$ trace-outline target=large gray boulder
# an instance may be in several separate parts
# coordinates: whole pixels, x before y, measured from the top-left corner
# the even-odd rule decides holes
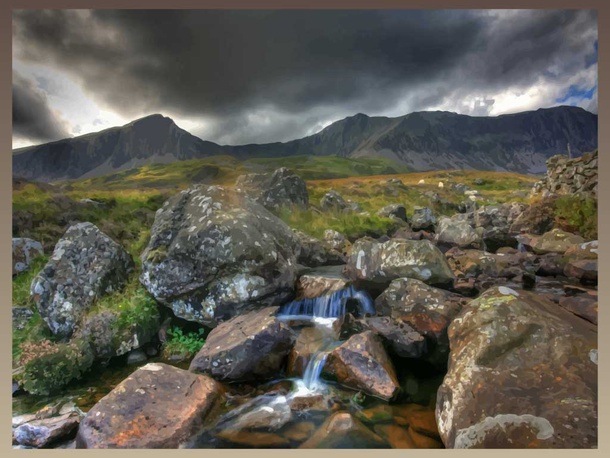
[[[452,284],[455,278],[442,252],[428,240],[415,240],[391,239],[384,243],[380,243],[369,237],[357,240],[353,246],[348,260],[347,271],[352,278],[381,284],[389,284],[393,279],[405,277],[418,279],[428,284],[448,286]]]
[[[288,207],[295,206],[303,208],[307,208],[309,201],[308,193],[305,181],[289,169],[283,167],[276,170],[272,173],[250,174],[239,176],[236,181],[235,188],[239,191],[243,192],[258,203],[270,210],[277,210],[283,207]]]
[[[43,247],[41,243],[28,238],[12,238],[12,276],[16,275],[28,269],[32,260],[39,256],[43,255]]]
[[[348,209],[348,204],[340,194],[333,190],[331,190],[322,197],[320,201],[320,206],[322,210],[328,211],[332,210],[339,211],[344,211]]]
[[[431,209],[427,207],[422,207],[416,206],[410,221],[411,227],[414,231],[421,230],[426,230],[433,229],[436,223],[436,218]]]
[[[240,193],[220,186],[203,186],[199,185],[183,191],[169,199],[157,213],[152,227],[149,245],[142,254],[142,269],[141,282],[158,301],[171,308],[176,316],[212,327],[222,321],[237,315],[246,309],[278,304],[290,298],[294,293],[297,259],[300,253],[300,240],[286,224],[263,207]]]
[[[437,222],[435,240],[438,245],[444,245],[444,246],[465,248],[469,247],[474,248],[483,248],[482,231],[478,231],[472,228],[468,221],[443,217]]]
[[[53,333],[60,337],[69,337],[73,332],[75,326],[98,298],[121,288],[134,268],[133,259],[121,246],[99,230],[94,224],[86,222],[71,226],[57,244],[49,261],[31,283],[31,294],[41,315]]]
[[[597,364],[597,327],[538,295],[501,286],[493,288],[469,303],[453,321],[449,329],[451,352],[448,372],[437,394],[436,416],[441,438],[447,448],[591,448],[597,446],[598,369]]]

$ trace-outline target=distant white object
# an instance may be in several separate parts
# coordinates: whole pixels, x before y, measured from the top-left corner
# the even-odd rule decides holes
[[[475,195],[469,195],[469,199],[474,202],[475,201],[477,200],[477,196]]]
[[[425,180],[424,179],[420,179],[418,183],[419,184],[425,184]]]
[[[439,182],[438,185],[439,188],[443,188],[444,186],[443,182]]]
[[[479,192],[476,190],[468,190],[464,192],[464,194],[470,196],[474,196],[479,195]]]

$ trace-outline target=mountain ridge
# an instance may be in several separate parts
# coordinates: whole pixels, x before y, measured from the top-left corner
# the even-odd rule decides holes
[[[417,170],[457,168],[510,171],[525,173],[540,173],[546,170],[545,160],[552,155],[565,152],[568,141],[575,156],[597,148],[597,115],[578,107],[558,106],[492,117],[464,115],[446,111],[420,111],[393,118],[358,113],[335,122],[316,133],[299,139],[263,144],[221,145],[196,137],[178,126],[172,119],[161,114],[153,114],[134,120],[127,124],[80,136],[13,150],[13,176],[47,182],[69,179],[88,178],[152,163],[162,163],[227,154],[240,160],[267,157],[272,158],[300,155],[354,157],[382,157],[391,159]]]

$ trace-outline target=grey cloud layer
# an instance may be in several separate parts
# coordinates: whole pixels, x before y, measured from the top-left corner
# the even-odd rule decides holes
[[[44,61],[72,74],[95,99],[128,118],[155,111],[169,112],[185,118],[207,120],[199,136],[225,143],[258,142],[298,138],[325,121],[360,112],[371,114],[388,113],[405,106],[411,111],[426,109],[454,99],[458,101],[471,93],[488,94],[510,86],[519,89],[532,84],[544,72],[554,71],[548,78],[561,78],[583,67],[593,48],[591,34],[582,33],[596,27],[596,14],[590,11],[529,11],[505,13],[466,11],[188,11],[98,10],[92,12],[51,10],[14,12],[15,56],[26,61]],[[486,114],[493,101],[475,108],[476,114]]]

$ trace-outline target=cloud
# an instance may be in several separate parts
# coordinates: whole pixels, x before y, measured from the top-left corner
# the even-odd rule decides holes
[[[595,11],[583,10],[402,10],[398,11],[366,10],[237,11],[223,10],[62,10],[44,11],[26,10],[13,13],[14,57],[21,62],[40,62],[66,73],[104,110],[113,111],[127,120],[157,111],[191,122],[197,136],[222,143],[269,142],[301,137],[330,122],[361,111],[371,115],[399,116],[416,110],[445,109],[476,115],[499,113],[506,107],[531,106],[523,100],[510,103],[511,94],[531,94],[537,91],[545,96],[528,97],[529,102],[547,104],[555,99],[544,99],[555,91],[560,96],[570,78],[596,66],[597,17]],[[545,85],[555,88],[551,91],[538,90]]]
[[[20,138],[22,142],[28,142],[37,141],[46,142],[68,137],[70,129],[66,121],[49,107],[46,94],[41,90],[30,80],[18,74],[14,74],[12,91],[13,113],[13,135]]]

